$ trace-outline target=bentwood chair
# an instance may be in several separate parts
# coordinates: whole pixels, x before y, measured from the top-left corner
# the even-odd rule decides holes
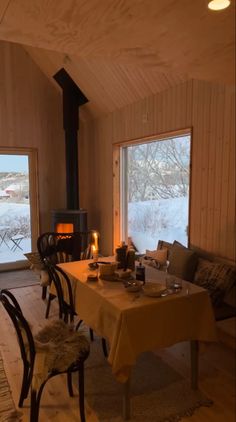
[[[51,232],[47,232],[38,237],[37,244],[38,251],[43,262],[46,263],[46,268],[49,273],[47,265],[49,263],[53,265],[64,262],[75,261],[83,259],[87,259],[91,258],[91,247],[93,232],[92,231],[88,231],[84,232],[62,233]],[[50,310],[51,302],[56,296],[50,293],[49,292],[45,318],[48,318]],[[43,286],[42,298],[45,299],[47,291],[47,286]],[[49,284],[51,282],[49,274]]]
[[[55,266],[47,262],[46,264],[48,268],[51,280],[54,284],[56,290],[59,306],[59,318],[63,319],[65,323],[70,323],[70,324],[74,323],[74,317],[78,315],[75,310],[73,295],[71,283],[70,279],[66,273],[59,267],[57,265]],[[106,344],[106,340],[102,337],[102,347],[105,358],[108,356],[107,348]],[[75,326],[75,330],[78,330],[83,321],[82,322],[81,318]],[[93,330],[89,327],[91,341],[95,338],[93,336]]]
[[[89,354],[89,343],[85,336],[80,333],[73,330],[61,320],[58,320],[48,324],[33,337],[30,326],[25,318],[17,301],[12,293],[5,289],[0,292],[0,301],[3,305],[13,323],[17,336],[23,363],[23,375],[21,391],[19,401],[19,407],[22,407],[24,401],[27,397],[31,387],[30,422],[38,422],[39,414],[40,402],[44,386],[49,379],[59,374],[67,374],[67,383],[69,395],[73,397],[72,378],[72,372],[78,372],[79,402],[80,414],[81,422],[85,422],[84,399],[84,362],[87,358]],[[44,352],[44,366],[38,365],[38,355],[42,356]],[[42,362],[42,357],[39,361]]]

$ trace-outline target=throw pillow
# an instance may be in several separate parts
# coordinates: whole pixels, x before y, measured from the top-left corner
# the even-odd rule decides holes
[[[167,259],[169,259],[169,256],[171,251],[172,245],[173,247],[172,243],[171,243],[161,240],[158,241],[157,250],[167,249]]]
[[[207,289],[211,298],[213,305],[218,306],[222,303],[225,295],[232,287],[236,280],[236,272],[234,268],[228,265],[219,263],[212,262],[208,260],[202,259],[200,258],[194,278],[194,283],[198,284],[198,285]]]
[[[169,260],[168,273],[169,273],[187,281],[193,281],[194,275],[198,260],[198,257],[196,253],[175,241],[173,244],[170,254]]]
[[[155,251],[146,250],[146,256],[151,258],[157,261],[158,263],[165,264],[167,260],[167,248],[162,248],[164,249],[154,250]]]

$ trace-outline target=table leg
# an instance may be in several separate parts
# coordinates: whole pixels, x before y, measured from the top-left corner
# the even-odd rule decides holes
[[[130,383],[130,377],[123,386],[123,419],[126,420],[130,419]]]
[[[193,339],[190,343],[191,351],[191,386],[194,390],[198,389],[198,352],[199,346],[198,341],[194,340]]]

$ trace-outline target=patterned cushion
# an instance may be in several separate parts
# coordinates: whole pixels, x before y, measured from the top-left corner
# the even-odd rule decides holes
[[[212,262],[208,260],[202,259],[200,258],[194,278],[194,283],[198,284],[198,285],[207,289],[210,295],[213,305],[218,306],[222,303],[226,292],[230,290],[236,281],[236,272],[234,268],[228,265],[219,263]]]
[[[193,251],[185,247],[179,243],[175,241],[172,246],[170,254],[169,261],[168,273],[185,280],[189,281],[193,281],[194,275],[198,260],[197,254]]]

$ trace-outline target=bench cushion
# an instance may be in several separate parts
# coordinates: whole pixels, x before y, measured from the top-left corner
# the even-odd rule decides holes
[[[194,275],[198,260],[198,257],[196,253],[175,241],[172,247],[170,252],[168,272],[169,273],[185,280],[189,281],[193,281]]]

